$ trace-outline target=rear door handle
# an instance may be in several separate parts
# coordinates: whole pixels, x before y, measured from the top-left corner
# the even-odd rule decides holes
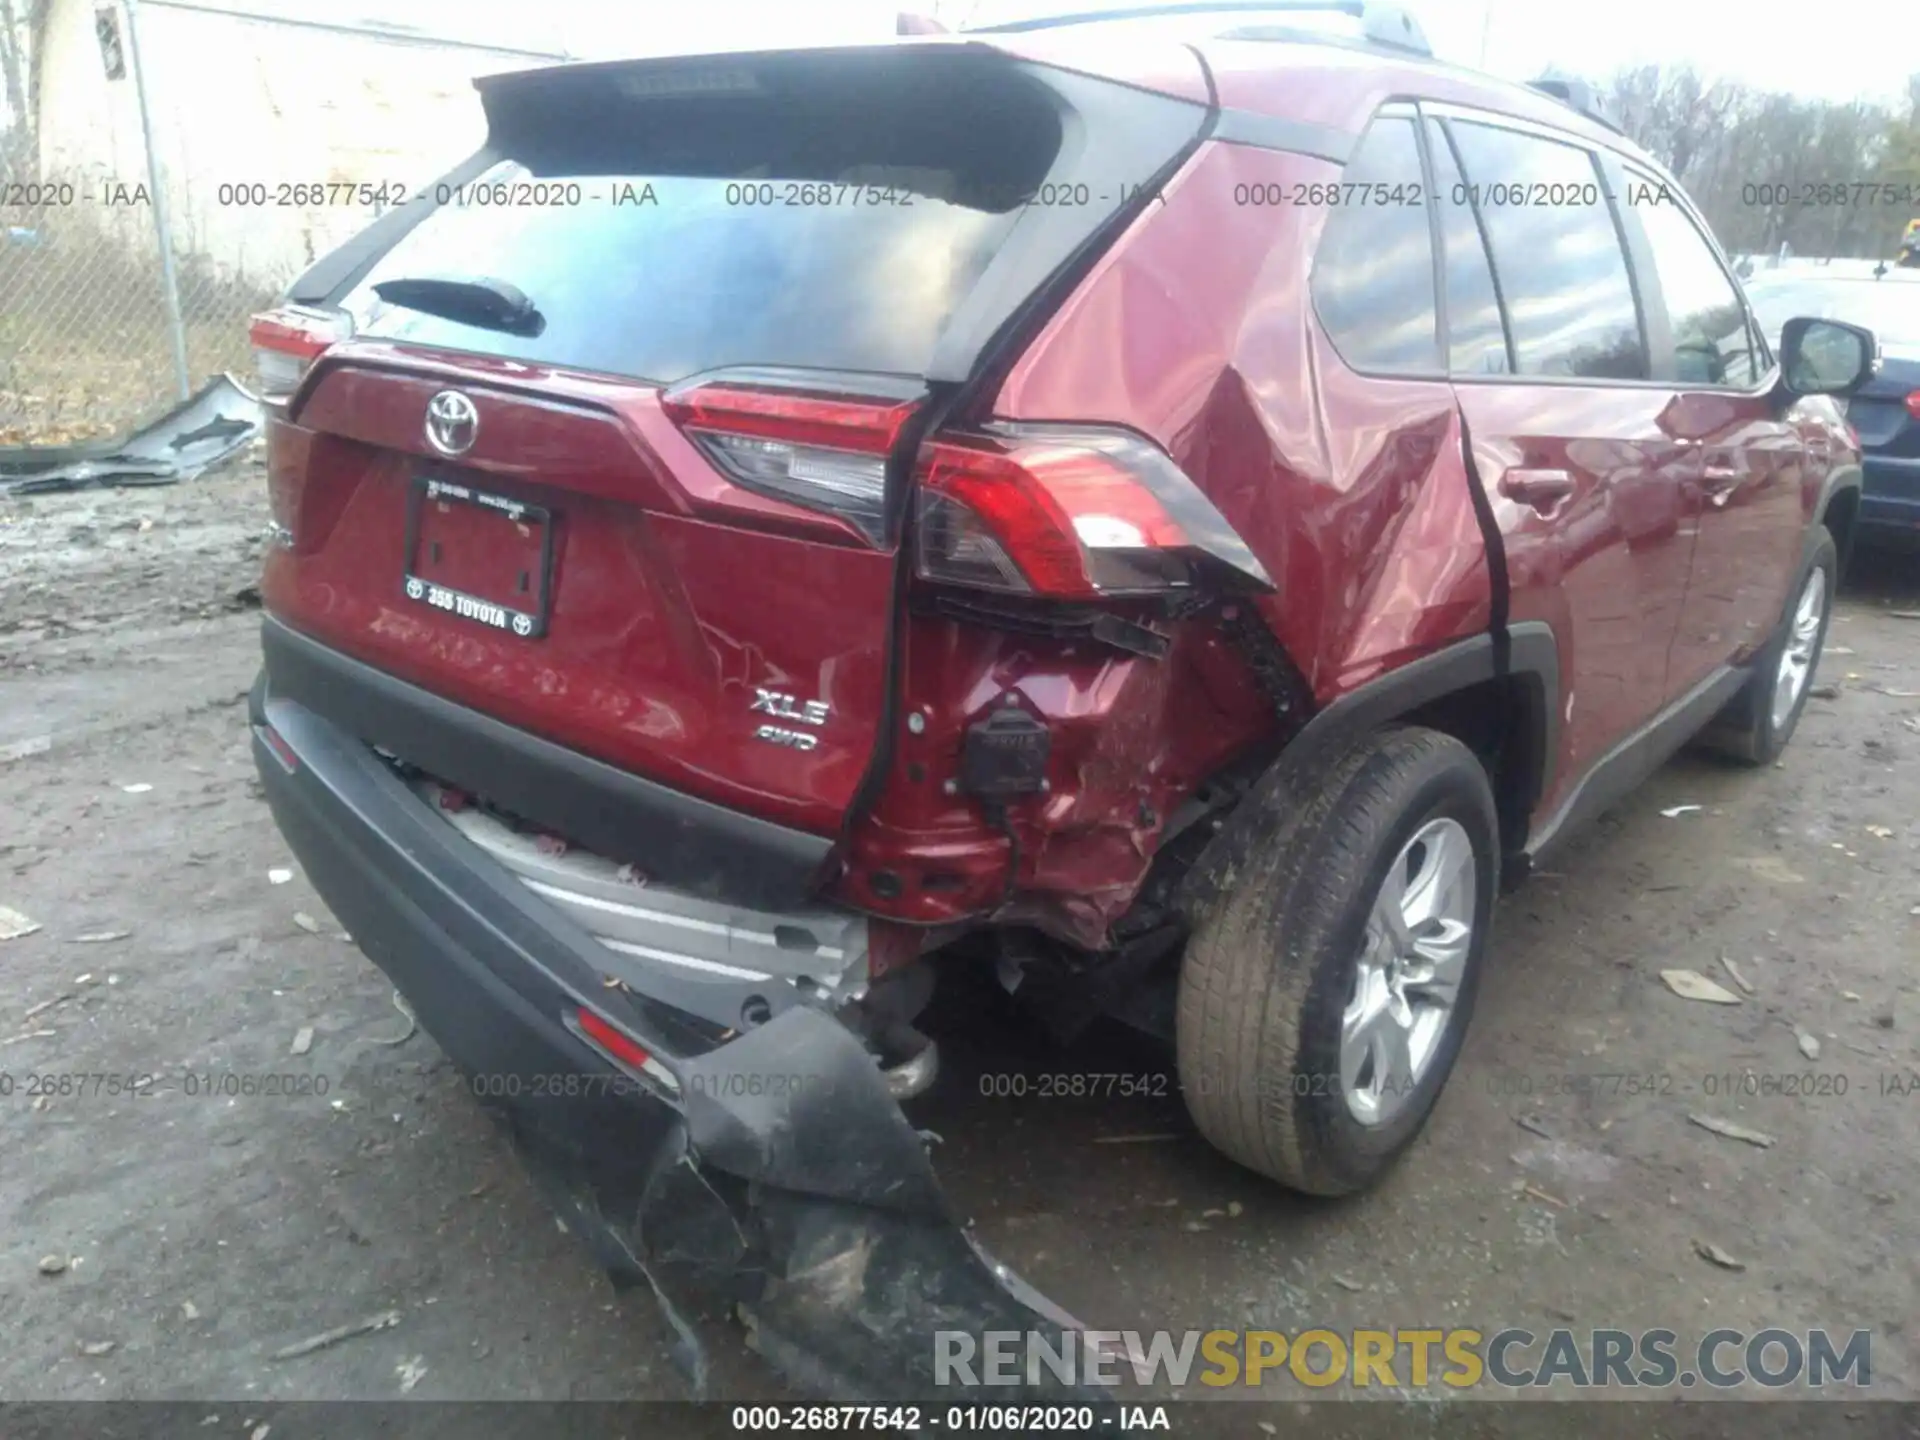
[[[1573,493],[1575,486],[1573,476],[1567,471],[1548,469],[1516,469],[1506,471],[1499,483],[1500,491],[1509,498],[1544,513],[1550,510]]]

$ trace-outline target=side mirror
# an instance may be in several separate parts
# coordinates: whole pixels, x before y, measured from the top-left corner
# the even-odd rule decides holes
[[[1782,384],[1794,396],[1849,395],[1874,376],[1879,364],[1879,347],[1873,333],[1866,328],[1828,319],[1797,317],[1786,321],[1781,336]]]

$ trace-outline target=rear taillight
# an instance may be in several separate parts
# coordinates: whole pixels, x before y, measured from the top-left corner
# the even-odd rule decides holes
[[[1162,593],[1193,586],[1204,572],[1231,588],[1271,590],[1271,581],[1258,560],[1206,497],[1164,452],[1132,432],[1078,427],[996,426],[984,433],[940,435],[922,445],[917,466],[917,573],[926,581],[1070,600]]]
[[[297,388],[313,361],[331,345],[351,336],[351,320],[344,312],[297,306],[287,306],[253,316],[248,331],[253,358],[255,390],[259,399],[270,406],[283,406]]]
[[[870,401],[708,382],[664,395],[661,406],[725,476],[746,489],[845,520],[876,544],[885,538],[886,459],[917,402]]]
[[[1920,420],[1920,388],[1909,392],[1905,398],[1905,407],[1911,417]]]

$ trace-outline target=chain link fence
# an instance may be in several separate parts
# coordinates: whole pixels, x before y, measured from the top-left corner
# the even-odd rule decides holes
[[[165,412],[209,379],[228,369],[244,376],[249,360],[246,333],[249,316],[268,304],[291,275],[226,275],[204,257],[174,249],[178,317],[168,301],[168,274],[155,234],[101,219],[86,202],[7,206],[0,214],[6,237],[0,252],[0,445],[65,445],[119,435]]]
[[[292,276],[282,273],[248,273],[177,240],[167,221],[177,176],[160,163],[147,76],[141,72],[134,8],[102,4],[89,16],[55,0],[40,0],[6,36],[9,81],[24,68],[39,81],[34,94],[11,84],[0,156],[0,445],[71,445],[122,434],[172,407],[221,371],[244,371],[248,363],[247,322]],[[70,114],[94,103],[94,89],[105,95],[92,145],[54,146],[73,125]],[[90,22],[97,55],[76,56],[69,32]]]

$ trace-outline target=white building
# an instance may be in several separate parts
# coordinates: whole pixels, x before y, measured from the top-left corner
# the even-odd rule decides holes
[[[485,125],[471,82],[480,75],[575,59],[878,39],[893,32],[897,4],[887,0],[713,0],[691,6],[658,0],[623,5],[607,0],[387,0],[373,16],[324,0],[136,0],[137,45],[176,254],[201,258],[222,276],[275,287],[372,219],[374,212],[332,190],[321,204],[283,186],[387,185],[411,190],[430,182],[480,145]],[[153,216],[142,200],[148,174],[126,7],[113,0],[49,0],[34,59],[41,177],[73,181],[131,246],[152,245]]]

